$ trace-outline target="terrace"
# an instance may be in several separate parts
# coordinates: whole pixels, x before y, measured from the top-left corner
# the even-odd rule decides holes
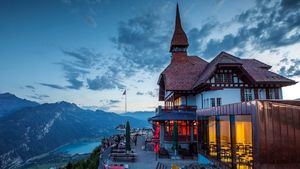
[[[186,169],[194,167],[214,168],[218,168],[211,165],[200,165],[198,164],[196,159],[181,159],[163,158],[159,158],[157,154],[153,151],[153,146],[151,151],[151,143],[145,149],[146,140],[147,136],[144,135],[138,136],[137,143],[135,146],[133,142],[132,145],[132,149],[136,155],[136,158],[133,160],[127,160],[125,159],[121,160],[117,160],[112,157],[112,151],[110,148],[106,155],[105,159],[100,159],[100,161],[102,161],[106,164],[102,167],[108,169],[123,169],[127,168],[132,169],[163,169],[170,168],[173,166],[171,165],[176,165],[182,168],[186,168]]]

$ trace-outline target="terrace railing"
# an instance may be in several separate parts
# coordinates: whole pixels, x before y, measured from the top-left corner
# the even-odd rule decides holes
[[[188,112],[196,112],[197,108],[197,106],[159,106],[156,111],[157,113],[158,114],[162,112],[172,112],[177,111],[182,112],[180,111],[185,112],[183,111]]]

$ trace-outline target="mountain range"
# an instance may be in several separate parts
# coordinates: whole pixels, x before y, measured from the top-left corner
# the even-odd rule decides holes
[[[39,103],[31,101],[24,99],[19,98],[12,94],[8,93],[2,93],[4,94],[0,94],[0,117],[5,115],[9,113],[14,111],[19,110],[26,107],[33,107],[39,105]]]
[[[135,112],[129,112],[120,114],[120,115],[125,116],[133,117],[137,119],[147,121],[149,118],[154,116],[155,114],[155,112],[153,111],[137,111]]]
[[[82,109],[75,104],[63,102],[40,104],[23,99],[21,99],[9,93],[0,94],[0,103],[2,112],[4,112],[0,118],[0,168],[9,168],[19,166],[31,158],[51,151],[62,145],[78,140],[88,138],[95,138],[111,134],[115,131],[115,127],[119,124],[125,124],[128,120],[133,127],[143,127],[147,125],[146,121],[127,116],[122,116],[117,114],[99,110],[95,111]],[[14,104],[15,105],[5,105],[9,103]]]

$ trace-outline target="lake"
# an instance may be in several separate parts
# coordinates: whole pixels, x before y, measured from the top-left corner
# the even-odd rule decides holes
[[[83,141],[79,142],[68,144],[64,146],[59,148],[57,151],[59,152],[68,154],[74,156],[72,155],[79,154],[84,154],[91,153],[95,148],[101,144],[100,141]]]

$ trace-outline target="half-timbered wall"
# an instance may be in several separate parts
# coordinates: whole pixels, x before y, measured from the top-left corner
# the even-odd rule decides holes
[[[211,85],[209,86],[216,87],[239,87],[243,86],[244,83],[239,76],[239,72],[237,70],[225,69],[219,69],[221,70],[217,70],[213,76],[206,82]]]

